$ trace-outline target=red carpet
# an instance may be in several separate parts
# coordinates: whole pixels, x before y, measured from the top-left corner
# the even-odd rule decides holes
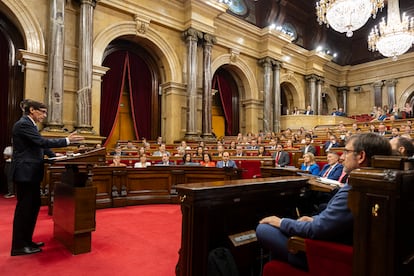
[[[39,216],[34,236],[34,241],[44,241],[46,244],[41,253],[32,255],[11,257],[10,252],[13,215],[16,199],[3,199],[1,196],[0,201],[0,275],[40,275],[44,276],[53,275],[112,275],[166,276],[174,275],[181,241],[181,214],[179,205],[148,205],[97,210],[96,217],[96,231],[92,233],[92,252],[83,254],[73,255],[61,244],[53,238],[53,218],[47,215],[47,207],[42,207]]]

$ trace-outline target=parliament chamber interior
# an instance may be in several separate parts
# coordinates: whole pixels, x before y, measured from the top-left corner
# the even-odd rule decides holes
[[[0,144],[3,149],[12,145],[13,124],[22,116],[21,102],[27,98],[47,104],[47,118],[38,127],[43,138],[63,138],[74,132],[84,137],[83,142],[52,149],[59,156],[51,159],[45,156],[44,175],[40,189],[41,202],[54,222],[54,237],[75,255],[91,251],[96,209],[158,204],[180,205],[182,215],[181,249],[177,255],[176,276],[228,275],[252,276],[297,275],[414,275],[414,252],[413,225],[406,219],[414,214],[413,188],[414,162],[412,122],[414,118],[414,2],[406,0],[291,0],[161,0],[157,1],[123,0],[47,0],[29,1],[3,0],[0,4],[0,104],[3,118]],[[260,219],[274,214],[283,219],[317,215],[321,203],[327,204],[344,185],[351,186],[346,206],[353,217],[351,243],[345,244],[329,238],[311,238],[291,234],[286,245],[289,254],[305,255],[307,263],[306,269],[273,258],[271,252],[260,243],[255,231]],[[347,172],[344,160],[350,151],[347,142],[363,133],[373,133],[394,141],[405,139],[411,146],[398,144],[391,155],[373,155],[366,166]],[[227,249],[231,259],[221,259],[236,268],[238,274],[213,274],[212,254],[223,248]],[[5,154],[1,166],[1,192],[8,199],[16,193],[8,189],[4,167],[13,159]],[[335,166],[342,168],[334,179],[328,177]],[[317,172],[310,172],[311,164]]]

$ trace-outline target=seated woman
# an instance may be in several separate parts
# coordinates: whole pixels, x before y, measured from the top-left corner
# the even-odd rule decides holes
[[[259,149],[257,151],[257,156],[262,157],[267,156],[269,155],[267,151],[266,151],[264,146],[259,146]]]
[[[123,166],[123,167],[127,166],[126,164],[121,162],[121,156],[119,155],[115,155],[114,154],[113,159],[112,163],[108,166]]]
[[[208,153],[204,153],[203,157],[203,161],[200,162],[200,165],[206,167],[216,167],[216,165],[214,161],[212,159],[210,154]]]
[[[294,147],[292,139],[287,139],[289,140],[286,140],[284,148],[286,150],[293,150],[298,149]]]
[[[147,157],[145,153],[143,154],[141,154],[139,158],[140,160],[140,161],[135,163],[134,166],[134,168],[145,168],[152,165],[151,164],[151,163],[147,161]]]
[[[300,169],[304,171],[307,171],[313,175],[318,175],[320,171],[320,169],[318,165],[315,161],[315,157],[313,153],[309,152],[308,152],[303,155],[304,161],[304,163],[302,164]]]
[[[197,166],[201,164],[197,162],[195,162],[192,160],[192,156],[191,153],[185,153],[183,157],[183,161],[182,165],[189,166]]]
[[[198,146],[195,153],[194,153],[193,157],[198,157],[203,158],[204,148],[202,146]]]

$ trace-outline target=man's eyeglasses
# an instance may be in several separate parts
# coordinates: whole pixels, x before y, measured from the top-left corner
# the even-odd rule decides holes
[[[47,110],[43,109],[35,109],[38,111],[42,113],[47,115]]]
[[[344,149],[343,152],[344,156],[345,155],[349,153],[354,153],[359,152],[354,150],[348,149]]]

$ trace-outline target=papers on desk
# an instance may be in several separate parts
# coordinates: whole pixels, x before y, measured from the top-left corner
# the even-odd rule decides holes
[[[321,177],[317,178],[317,180],[318,181],[324,184],[330,185],[336,187],[342,187],[343,185],[344,184],[338,181],[334,180],[333,180],[326,178]]]
[[[48,158],[48,160],[56,161],[57,160],[63,160],[68,159],[79,156],[82,154],[80,153],[75,153],[71,156],[63,155],[64,156],[59,156]]]
[[[48,158],[48,160],[52,160],[53,161],[58,160],[62,160],[67,158],[67,156],[65,155],[61,156],[52,157]]]

